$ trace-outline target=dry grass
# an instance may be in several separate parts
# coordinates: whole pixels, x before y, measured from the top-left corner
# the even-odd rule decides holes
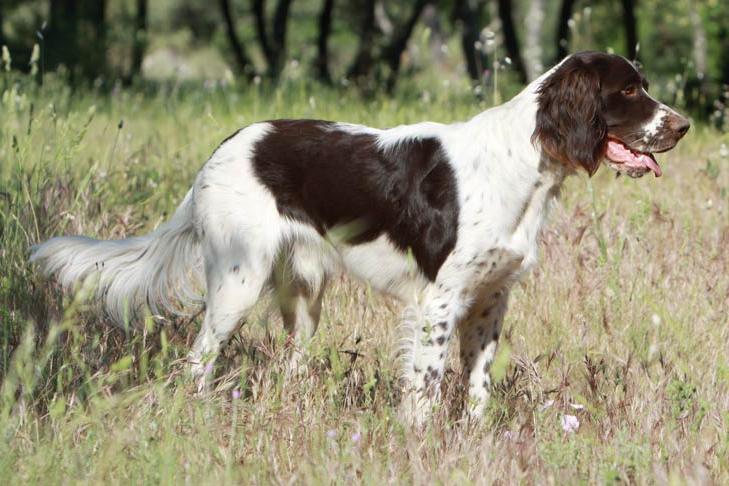
[[[343,278],[327,294],[320,331],[310,351],[309,374],[286,380],[281,324],[265,302],[228,348],[217,391],[206,399],[194,398],[181,362],[200,320],[168,320],[132,333],[105,327],[85,303],[62,296],[55,287],[36,276],[26,262],[28,245],[54,234],[82,233],[111,238],[147,231],[172,211],[215,144],[236,127],[257,119],[285,116],[314,116],[384,125],[427,119],[463,119],[479,111],[467,95],[439,94],[427,106],[382,100],[338,102],[341,95],[289,85],[274,93],[186,90],[141,94],[123,92],[109,98],[90,93],[74,94],[52,85],[42,92],[6,79],[0,122],[0,240],[0,324],[2,383],[0,401],[0,477],[35,483],[105,482],[220,483],[556,483],[728,483],[729,477],[729,156],[719,148],[729,137],[707,129],[694,129],[677,150],[661,157],[666,174],[662,179],[618,180],[604,168],[591,182],[583,175],[569,179],[545,237],[539,269],[515,289],[496,368],[498,383],[483,426],[464,425],[444,409],[425,431],[413,431],[396,421],[397,383],[393,363],[398,306]],[[457,411],[460,401],[456,361],[451,359],[446,402]],[[564,432],[560,421],[565,414],[576,416],[581,424],[575,433]]]

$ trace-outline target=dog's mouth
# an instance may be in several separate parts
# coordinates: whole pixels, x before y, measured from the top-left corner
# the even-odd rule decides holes
[[[652,153],[642,152],[631,148],[626,144],[616,138],[608,137],[605,157],[608,163],[612,168],[620,173],[624,173],[633,178],[641,177],[647,173],[652,171],[656,177],[660,177],[662,173],[661,169]]]

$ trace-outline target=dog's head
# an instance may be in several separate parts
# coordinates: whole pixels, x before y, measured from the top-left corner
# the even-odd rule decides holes
[[[669,107],[653,99],[648,93],[648,82],[631,62],[620,56],[596,52],[582,52],[571,56],[561,63],[542,83],[538,89],[538,107],[535,130],[532,137],[549,156],[574,168],[582,167],[592,176],[604,159],[614,170],[638,178],[652,170],[657,177],[662,174],[653,154],[672,149],[690,128],[689,121]]]

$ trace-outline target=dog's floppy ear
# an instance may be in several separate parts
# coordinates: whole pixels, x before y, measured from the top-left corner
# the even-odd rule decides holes
[[[573,168],[582,167],[591,175],[597,170],[605,151],[607,128],[606,123],[602,116],[603,105],[600,93],[600,78],[598,73],[578,55],[574,55],[559,66],[556,71],[546,78],[537,91],[538,110],[536,117],[536,127],[532,136],[532,142],[539,142],[543,150],[551,157]]]

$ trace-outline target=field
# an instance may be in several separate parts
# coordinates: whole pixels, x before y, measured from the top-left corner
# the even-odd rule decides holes
[[[4,78],[0,122],[0,430],[0,476],[16,483],[278,483],[558,484],[575,483],[729,483],[729,136],[707,127],[696,126],[674,152],[660,156],[664,178],[620,179],[603,167],[592,180],[583,174],[568,179],[544,237],[540,267],[514,290],[494,373],[498,383],[482,426],[459,422],[460,390],[454,351],[446,381],[446,400],[453,412],[442,411],[426,430],[414,430],[397,422],[398,385],[393,360],[400,306],[343,277],[328,291],[320,331],[309,352],[309,373],[287,379],[282,323],[266,301],[226,349],[215,393],[197,398],[185,374],[184,357],[200,323],[200,317],[149,320],[137,331],[107,327],[81,295],[74,299],[34,273],[27,261],[29,246],[56,234],[81,234],[115,239],[148,231],[166,218],[185,194],[199,168],[221,140],[237,128],[256,120],[279,117],[317,117],[386,126],[429,119],[446,122],[468,118],[487,106],[462,89],[444,87],[424,93],[401,88],[399,97],[362,99],[353,93],[325,90],[300,82],[285,83],[277,89],[170,86],[106,93],[69,89],[49,78],[44,88],[11,76]]]

